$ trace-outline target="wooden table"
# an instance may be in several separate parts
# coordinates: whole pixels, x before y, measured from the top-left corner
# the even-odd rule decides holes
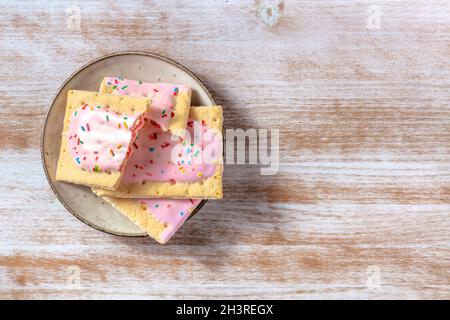
[[[17,1],[1,2],[0,37],[0,179],[0,298],[12,299],[29,298],[327,298],[450,298],[450,5],[448,1],[341,0],[325,1],[170,1],[125,2]],[[163,54],[187,66],[204,81],[218,102],[224,106],[226,128],[276,128],[280,130],[280,170],[275,176],[261,176],[258,165],[226,165],[224,180],[225,199],[210,202],[164,247],[147,238],[124,238],[98,232],[77,220],[56,200],[43,174],[39,146],[40,131],[48,104],[60,84],[79,66],[103,54],[125,50],[139,50]]]

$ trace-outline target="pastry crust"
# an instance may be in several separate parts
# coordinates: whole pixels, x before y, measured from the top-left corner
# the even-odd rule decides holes
[[[172,132],[181,129],[185,129],[189,114],[190,110],[191,94],[191,89],[187,87],[183,86],[187,92],[180,93],[176,96],[174,108],[174,116],[170,118],[170,120],[167,129]],[[107,94],[115,94],[114,85],[112,84],[108,84],[107,81],[108,78],[104,78],[101,82],[99,92]]]
[[[191,95],[191,91],[188,93],[182,93],[178,94],[174,108],[175,108],[175,115],[170,120],[168,127],[169,131],[173,132],[177,130],[186,128],[186,124],[188,120],[190,105]]]
[[[179,182],[173,183],[167,182],[149,181],[145,183],[128,183],[130,184],[121,183],[116,190],[112,191],[99,188],[94,189],[95,193],[102,196],[110,196],[124,198],[159,198],[198,199],[221,199],[223,196],[222,184],[223,164],[222,156],[220,156],[214,175],[203,180],[191,183],[187,182]],[[200,106],[200,107],[190,107],[190,118],[196,120],[203,120],[208,127],[214,130],[218,134],[222,135],[223,118],[222,107],[218,106]]]
[[[190,200],[183,200],[153,199],[157,201],[148,203],[147,199],[128,199],[103,196],[102,198],[130,220],[158,242],[162,244],[166,243],[177,231],[183,224],[197,206],[200,201]],[[164,209],[162,210],[170,210],[157,213],[153,210],[161,210],[160,206],[171,209]],[[182,210],[180,215],[179,210]],[[176,202],[183,202],[182,204]],[[186,201],[188,204],[186,207]]]
[[[75,162],[68,150],[68,143],[66,135],[69,128],[71,115],[74,109],[83,104],[93,105],[105,107],[109,106],[110,110],[126,114],[142,114],[148,111],[151,100],[148,98],[141,98],[121,96],[115,96],[85,91],[70,90],[68,92],[66,109],[65,113],[60,152],[56,172],[56,181],[63,181],[90,186],[101,187],[106,189],[113,190],[118,186],[122,174],[118,171],[114,171],[110,173],[104,172],[92,172],[81,169]]]
[[[153,238],[160,243],[164,243],[161,239],[161,235],[164,230],[166,226],[150,213],[147,208],[140,206],[138,199],[127,199],[117,198],[106,196],[102,196],[102,198],[121,213],[130,219],[132,222],[145,231]],[[93,190],[95,194],[99,195],[99,193]]]

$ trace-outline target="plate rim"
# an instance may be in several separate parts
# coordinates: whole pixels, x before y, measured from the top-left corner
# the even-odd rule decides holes
[[[213,103],[215,105],[217,104],[204,83],[187,67],[172,59],[157,53],[141,51],[119,51],[103,55],[89,61],[70,74],[66,79],[58,88],[56,92],[52,97],[50,101],[47,105],[47,110],[45,114],[45,118],[41,128],[40,142],[41,160],[44,171],[47,181],[56,197],[63,206],[76,218],[87,225],[92,228],[112,235],[124,237],[150,237],[147,233],[143,232],[142,234],[115,232],[100,227],[91,223],[76,213],[74,211],[62,198],[57,191],[52,181],[49,176],[48,170],[46,164],[44,146],[44,134],[46,130],[49,114],[56,99],[67,84],[70,81],[79,73],[88,67],[98,62],[115,56],[132,55],[146,56],[162,60],[175,66],[181,69],[197,81]],[[206,203],[208,199],[203,199],[197,207],[196,207],[187,220],[194,216]]]

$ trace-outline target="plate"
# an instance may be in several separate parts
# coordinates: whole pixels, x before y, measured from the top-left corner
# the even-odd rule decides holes
[[[56,196],[69,212],[85,223],[94,228],[111,234],[125,236],[146,236],[146,233],[136,226],[127,218],[100,198],[95,196],[88,187],[61,182],[55,180],[56,167],[59,155],[66,101],[67,91],[73,89],[81,90],[98,91],[102,79],[106,76],[117,76],[149,82],[163,82],[187,85],[192,88],[191,105],[217,105],[205,86],[189,69],[170,59],[157,54],[140,52],[121,52],[107,55],[91,61],[73,73],[61,86],[50,104],[42,131],[41,142],[41,152],[44,169],[48,181]],[[190,217],[197,213],[206,202],[204,199],[193,212]]]

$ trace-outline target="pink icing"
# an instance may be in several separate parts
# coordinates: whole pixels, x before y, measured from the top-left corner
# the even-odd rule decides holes
[[[153,84],[140,81],[133,80],[114,77],[106,77],[102,80],[109,86],[112,86],[113,90],[112,94],[121,95],[130,95],[140,97],[150,97],[152,101],[149,117],[159,125],[160,125],[163,131],[167,131],[170,120],[175,114],[175,108],[176,96],[181,93],[187,93],[191,90],[188,87],[181,85],[162,83]]]
[[[68,141],[68,145],[69,151],[77,164],[84,170],[92,170],[98,172],[106,171],[107,172],[120,170],[131,150],[130,143],[134,140],[137,130],[143,125],[142,116],[130,115],[125,116],[103,107],[99,106],[90,106],[86,104],[74,110],[71,116],[69,128],[66,134]]]
[[[160,235],[160,241],[163,243],[167,242],[176,232],[186,220],[195,207],[199,204],[201,200],[191,199],[176,200],[168,199],[138,199],[139,202],[145,204],[149,212],[157,219],[161,222],[166,224],[167,226]]]
[[[216,133],[202,122],[194,121],[189,119],[186,133],[183,139],[175,136],[168,132],[161,132],[153,123],[148,123],[140,130],[133,147],[135,149],[127,162],[124,172],[123,181],[127,183],[149,181],[192,182],[199,181],[214,175],[217,161],[220,160],[222,151],[222,138],[220,133]]]

